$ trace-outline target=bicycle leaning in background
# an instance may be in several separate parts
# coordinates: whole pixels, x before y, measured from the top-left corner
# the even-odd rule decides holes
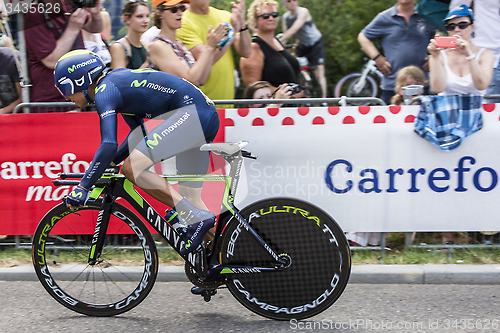
[[[274,198],[258,201],[240,210],[234,206],[234,198],[242,167],[243,157],[256,158],[242,149],[247,142],[232,143],[214,143],[204,145],[199,149],[221,155],[230,166],[229,175],[163,176],[169,180],[223,182],[225,186],[220,213],[216,225],[214,239],[208,243],[203,243],[194,251],[184,256],[186,275],[192,283],[204,289],[203,297],[208,302],[219,287],[226,286],[234,297],[249,310],[262,316],[279,320],[302,319],[315,315],[327,309],[339,298],[347,284],[351,269],[350,252],[344,233],[335,221],[321,209],[301,200],[286,198]],[[162,216],[134,189],[134,185],[115,169],[107,170],[95,185],[86,206],[69,210],[64,203],[58,204],[43,217],[34,234],[32,249],[33,263],[38,277],[43,286],[54,299],[69,309],[89,316],[113,316],[130,310],[142,302],[152,289],[158,270],[158,254],[150,229],[157,233],[178,253],[184,242]],[[84,174],[61,174],[55,185],[77,185],[80,181],[67,178],[81,178]],[[124,236],[136,239],[136,251],[119,245]],[[135,213],[118,202],[120,198],[131,205]],[[140,259],[122,260],[138,253]],[[139,217],[147,221],[147,226]]]
[[[381,82],[383,75],[377,68],[375,64],[375,61],[371,59],[364,65],[362,72],[352,73],[342,78],[336,85],[334,95],[337,99],[343,96],[350,97],[378,97],[379,90],[378,88]]]

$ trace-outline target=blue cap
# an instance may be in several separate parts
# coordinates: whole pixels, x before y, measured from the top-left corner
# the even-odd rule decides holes
[[[447,21],[454,18],[458,17],[462,17],[469,16],[471,19],[471,23],[474,19],[473,12],[471,8],[465,5],[460,5],[462,6],[455,7],[449,11],[447,15],[443,20],[443,21]]]

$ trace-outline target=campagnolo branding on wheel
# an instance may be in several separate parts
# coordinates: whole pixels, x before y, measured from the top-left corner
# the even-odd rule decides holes
[[[146,287],[148,285],[148,281],[151,276],[151,269],[152,261],[151,252],[149,248],[148,243],[146,238],[140,229],[129,219],[125,215],[119,216],[116,214],[114,215],[124,220],[137,235],[141,244],[144,250],[145,259],[145,270],[141,282],[135,291],[128,297],[120,302],[116,303],[115,306],[116,309],[120,309],[125,307],[129,305],[131,301],[133,301],[140,297],[141,293]]]
[[[280,307],[260,301],[249,292],[245,288],[241,282],[237,279],[233,281],[234,284],[240,293],[244,294],[246,298],[249,302],[253,303],[262,309],[268,311],[278,314],[282,313],[291,314],[297,314],[305,312],[314,309],[325,301],[335,290],[338,284],[340,278],[336,273],[332,279],[329,287],[318,297],[311,302],[306,304],[290,308],[286,307]]]

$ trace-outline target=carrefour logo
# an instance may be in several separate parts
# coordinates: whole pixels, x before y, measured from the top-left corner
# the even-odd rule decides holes
[[[137,80],[132,81],[131,86],[132,87],[137,87],[135,88],[142,87],[146,86],[147,82],[148,81],[144,79],[144,80],[140,82]]]
[[[357,182],[357,187],[361,193],[382,193],[384,190],[389,193],[393,193],[403,190],[413,193],[420,192],[422,187],[429,187],[432,191],[440,193],[448,191],[465,192],[469,190],[465,185],[468,181],[472,184],[472,188],[482,192],[488,192],[494,190],[498,183],[499,177],[497,172],[493,168],[486,166],[474,169],[468,166],[472,166],[476,164],[476,159],[471,156],[463,156],[458,160],[456,168],[449,170],[442,167],[438,167],[428,171],[424,168],[411,168],[406,171],[401,168],[390,168],[384,171],[386,175],[380,174],[378,170],[371,168],[364,169],[359,172],[359,176],[353,173],[354,167],[349,161],[342,159],[335,160],[328,165],[325,174],[325,182],[328,188],[333,192],[339,194],[345,194],[352,190]],[[335,167],[341,167],[340,172],[345,176],[337,177],[339,169],[334,172]],[[344,178],[340,181],[338,178]]]
[[[71,73],[72,73],[77,69],[81,68],[90,64],[98,62],[96,58],[93,58],[89,60],[78,64],[68,68],[68,72]]]

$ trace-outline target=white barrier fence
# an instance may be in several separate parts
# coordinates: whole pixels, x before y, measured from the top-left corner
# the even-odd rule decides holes
[[[289,196],[311,201],[331,214],[346,231],[380,231],[384,232],[407,231],[478,231],[497,230],[498,202],[500,198],[498,175],[500,171],[500,158],[497,147],[500,140],[500,104],[483,104],[484,126],[482,130],[466,138],[458,148],[447,153],[413,133],[413,121],[419,110],[418,106],[396,106],[326,107],[267,109],[226,109],[225,141],[247,140],[251,143],[246,147],[260,158],[255,161],[245,161],[246,183],[242,181],[236,200],[241,206],[265,197],[276,196]]]

